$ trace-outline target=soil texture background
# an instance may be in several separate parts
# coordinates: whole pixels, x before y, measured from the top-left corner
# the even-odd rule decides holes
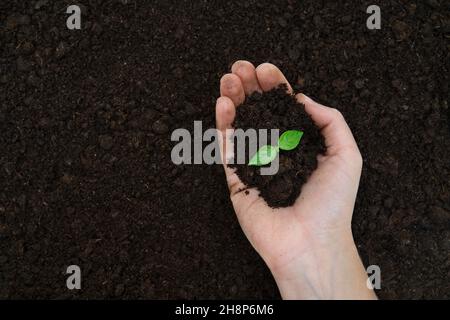
[[[449,1],[431,0],[326,1],[308,0],[209,1],[79,0],[82,10],[82,31],[67,30],[65,9],[72,1],[12,0],[0,3],[0,298],[280,298],[270,273],[246,239],[234,215],[221,165],[174,165],[171,161],[171,131],[177,128],[193,129],[193,120],[202,120],[204,128],[215,126],[215,101],[219,94],[219,80],[236,59],[246,59],[256,64],[268,61],[279,66],[293,86],[323,104],[338,108],[344,115],[355,136],[365,161],[353,222],[354,236],[365,265],[377,265],[381,267],[382,289],[377,292],[380,298],[450,298],[450,135],[448,99],[449,51]],[[66,286],[66,268],[74,263],[82,269],[82,289],[69,291]],[[368,30],[366,8],[374,3],[381,7],[382,29]]]

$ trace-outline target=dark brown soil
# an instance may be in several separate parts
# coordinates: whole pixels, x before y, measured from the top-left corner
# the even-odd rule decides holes
[[[382,30],[366,29],[367,8],[373,1],[262,0],[240,1],[209,1],[79,0],[83,10],[82,31],[67,30],[65,8],[74,1],[12,0],[0,3],[0,298],[280,298],[272,276],[244,236],[234,215],[221,166],[193,165],[175,166],[170,159],[172,129],[193,127],[193,120],[202,120],[204,128],[214,126],[214,105],[219,93],[219,80],[236,59],[247,59],[256,64],[268,61],[277,64],[297,91],[304,92],[323,104],[338,108],[346,117],[364,157],[363,173],[353,221],[354,235],[364,263],[380,265],[382,276],[381,298],[450,298],[450,161],[450,139],[448,89],[450,69],[448,0],[378,0],[382,13]],[[65,269],[75,263],[82,269],[82,290],[67,291]]]
[[[234,127],[245,130],[252,129],[258,130],[263,129],[278,129],[280,135],[287,130],[299,130],[304,132],[299,146],[293,150],[279,152],[279,171],[273,175],[260,175],[260,167],[244,164],[234,165],[237,174],[247,187],[256,187],[262,197],[270,207],[274,208],[291,206],[299,196],[302,187],[317,166],[317,156],[325,151],[323,138],[318,129],[304,109],[304,105],[297,102],[294,96],[286,93],[286,85],[262,94],[254,92],[237,110]],[[270,142],[270,134],[268,134],[267,142]]]

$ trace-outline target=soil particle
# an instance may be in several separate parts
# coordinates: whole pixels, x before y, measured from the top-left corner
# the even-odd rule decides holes
[[[298,48],[296,47],[294,47],[289,50],[289,55],[290,59],[295,60],[299,58],[300,54],[300,52]]]
[[[28,42],[24,42],[18,49],[21,54],[28,55],[34,52],[34,46],[31,42],[27,41]]]
[[[42,83],[41,79],[35,74],[33,73],[28,76],[27,81],[28,84],[34,87],[40,87],[40,86]]]
[[[426,0],[425,2],[431,7],[437,9],[441,6],[440,5],[439,0]]]
[[[29,63],[24,57],[20,56],[19,58],[18,56],[16,63],[18,71],[26,71],[30,69],[31,67],[30,61]]]
[[[362,79],[357,79],[359,80],[355,80],[354,83],[355,87],[358,89],[362,89],[364,86],[365,81]]]
[[[125,286],[123,284],[119,284],[115,289],[115,296],[118,297],[122,296],[125,290]]]
[[[55,51],[55,57],[58,59],[60,59],[65,56],[69,49],[69,48],[68,44],[64,42],[60,42],[57,47]]]
[[[48,4],[49,0],[38,0],[35,4],[34,8],[36,9],[34,10],[39,10],[44,7]]]
[[[398,41],[403,41],[409,38],[411,34],[412,31],[410,25],[402,21],[397,20],[393,22],[392,27],[394,31],[396,37]]]
[[[4,74],[0,76],[0,83],[5,84],[9,81],[7,80],[9,80],[7,75]]]
[[[160,120],[155,121],[152,127],[154,133],[162,135],[162,134],[166,134],[169,130],[168,126],[167,125],[163,120],[159,119]]]
[[[394,203],[394,199],[392,198],[388,198],[384,200],[384,207],[389,209],[392,208],[392,207]]]
[[[430,210],[430,218],[434,221],[439,224],[450,224],[450,210],[445,210],[444,208],[436,206],[433,206]]]
[[[112,137],[108,135],[101,135],[99,138],[99,143],[101,148],[106,150],[110,150],[113,146],[114,145],[114,141]]]
[[[341,79],[337,79],[332,82],[333,87],[335,87],[337,92],[343,92],[343,91],[347,90],[348,86],[348,81],[346,80]]]

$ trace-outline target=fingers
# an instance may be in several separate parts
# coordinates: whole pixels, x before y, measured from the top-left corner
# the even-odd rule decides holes
[[[238,60],[233,64],[231,69],[232,73],[239,77],[241,81],[246,95],[249,95],[256,91],[262,92],[257,79],[256,70],[253,64],[247,61],[243,60]]]
[[[292,94],[293,92],[292,88],[283,74],[275,65],[268,63],[263,63],[256,68],[256,73],[258,82],[260,86],[263,91],[268,91],[279,86],[281,84],[286,84],[288,88],[288,92]]]
[[[236,107],[243,103],[245,99],[245,95],[244,88],[240,79],[237,75],[228,73],[224,75],[221,79],[220,84],[220,92],[222,97],[226,97],[230,98],[233,102]]]
[[[234,63],[232,67],[232,73],[227,74],[222,77],[220,85],[220,90],[222,97],[217,101],[216,114],[217,128],[222,131],[231,127],[236,113],[235,107],[243,103],[246,96],[256,91],[268,91],[279,86],[281,84],[287,84],[289,94],[293,92],[292,88],[283,74],[275,65],[268,63],[264,63],[255,68],[249,61],[239,60]],[[297,100],[304,104],[306,112],[311,116],[313,120],[320,129],[325,139],[328,154],[332,154],[343,148],[358,150],[353,136],[349,128],[342,115],[338,110],[324,106],[315,102],[310,98],[302,94],[297,94]]]
[[[288,88],[288,92],[292,94],[293,92],[292,88],[283,74],[275,65],[268,63],[264,63],[255,68],[252,63],[244,60],[238,60],[233,64],[231,69],[232,73],[226,74],[221,78],[220,87],[221,96],[229,97],[233,102],[235,106],[238,106],[244,102],[246,95],[249,95],[256,91],[268,91],[279,86],[281,84],[286,84]]]
[[[217,99],[216,106],[216,127],[220,136],[219,141],[222,162],[224,165],[225,170],[228,180],[227,164],[229,159],[233,158],[233,154],[234,150],[231,139],[233,132],[232,127],[232,123],[234,120],[236,112],[234,104],[230,98],[226,97],[221,97]]]
[[[228,186],[230,190],[230,194],[233,195],[237,193],[241,189],[246,188],[239,179],[232,169],[227,166],[228,160],[233,158],[234,148],[232,138],[233,133],[232,126],[236,112],[233,101],[228,97],[221,97],[217,99],[216,106],[216,128],[218,129],[221,157],[224,168]]]
[[[226,96],[222,96],[217,99],[216,106],[216,128],[224,133],[226,129],[230,129],[235,117],[236,113],[235,106],[233,102],[230,98]]]
[[[305,110],[320,129],[325,139],[328,154],[335,154],[343,149],[347,149],[359,151],[355,140],[342,114],[336,109],[327,107],[320,104],[303,94],[297,94],[296,96],[297,100],[305,105]]]
[[[232,159],[234,151],[232,136],[233,133],[232,126],[236,113],[236,106],[242,103],[245,98],[245,93],[240,78],[234,74],[227,74],[222,77],[220,85],[221,97],[216,100],[216,127],[220,136],[219,143],[222,161],[229,189],[231,195],[237,193],[239,189],[244,188],[244,186],[232,169],[227,166],[228,159]]]

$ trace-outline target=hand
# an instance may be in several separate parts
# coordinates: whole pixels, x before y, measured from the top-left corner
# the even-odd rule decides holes
[[[375,298],[373,291],[367,288],[366,282],[367,276],[356,249],[351,232],[351,222],[362,166],[362,158],[352,134],[341,113],[335,109],[323,106],[302,94],[296,94],[297,100],[305,105],[305,109],[320,130],[325,139],[326,153],[318,157],[318,166],[302,189],[300,196],[292,207],[273,209],[268,206],[255,189],[248,189],[249,193],[241,192],[245,187],[231,167],[224,166],[231,199],[239,222],[247,238],[269,267],[279,287],[282,297],[287,299],[308,298],[362,298]],[[292,88],[282,73],[276,66],[266,63],[259,65],[256,69],[249,61],[236,61],[232,67],[232,72],[223,76],[220,85],[221,96],[216,102],[216,127],[222,134],[221,152],[225,164],[225,155],[232,148],[227,148],[225,129],[231,129],[235,116],[237,107],[244,102],[246,96],[256,91],[262,92],[271,90],[284,82],[288,87],[289,93],[293,94]]]

